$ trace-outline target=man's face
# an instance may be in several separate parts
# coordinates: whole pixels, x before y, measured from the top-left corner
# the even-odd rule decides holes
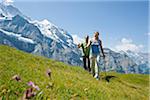
[[[93,35],[97,38],[99,35],[96,33]]]

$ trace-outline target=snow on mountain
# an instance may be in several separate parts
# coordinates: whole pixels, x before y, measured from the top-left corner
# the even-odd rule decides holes
[[[84,40],[84,39],[75,34],[72,34],[73,39],[74,43],[78,45],[79,44],[85,41]]]
[[[13,4],[13,0],[2,0],[2,3],[5,5],[9,5]]]
[[[13,4],[10,4],[9,2],[3,2],[3,3],[0,3],[0,20],[2,20],[2,19],[4,20],[5,19],[5,20],[11,20],[12,17],[16,16],[16,15],[19,15],[25,18],[25,19],[27,19],[27,20],[32,20],[28,17],[22,14],[16,7],[15,8]],[[5,0],[4,0],[5,1]],[[7,1],[7,0],[6,1]]]
[[[68,64],[80,66],[82,66],[82,60],[80,60],[81,56],[81,52],[77,47],[73,38],[68,32],[60,28],[52,23],[46,19],[45,19],[41,21],[36,20],[32,20],[29,18],[23,15],[18,9],[11,5],[6,5],[0,4],[0,44],[3,44],[11,46],[23,51],[38,55],[44,56],[50,58],[64,62]],[[146,60],[148,55],[146,54],[129,52],[115,52],[107,48],[105,48],[106,62],[107,67],[106,69],[107,71],[111,70],[124,73],[141,73],[148,74],[150,69],[148,66],[148,60]],[[102,68],[103,71],[104,69],[104,62],[102,58],[100,62],[100,64]]]
[[[133,52],[129,50],[125,52],[136,64],[138,67],[138,71],[139,69],[140,73],[150,73],[150,66],[148,65],[150,65],[149,61],[150,57],[149,59],[149,54],[148,53],[134,52]]]
[[[0,13],[4,15],[2,16],[9,17],[13,17],[17,15],[22,15],[22,13],[16,8],[12,5],[5,5],[1,3],[0,4]]]
[[[115,52],[107,48],[104,48],[104,50],[106,57],[105,59],[107,68],[106,69],[108,72],[109,70],[125,73],[138,73],[138,67],[137,67],[135,62],[129,57],[127,56],[129,55],[118,53],[119,52]],[[103,61],[99,64],[101,64],[102,67],[103,65],[103,69],[101,70],[104,70],[104,67]]]
[[[26,38],[21,36],[21,34],[16,34],[12,32],[8,32],[1,29],[0,30],[0,31],[7,35],[11,37],[14,37],[21,41],[30,43],[35,44],[35,43],[32,39]]]
[[[36,21],[31,21],[31,23],[32,23],[38,27],[43,35],[46,37],[50,38],[54,40],[63,44],[64,46],[75,47],[74,43],[73,45],[73,40],[71,36],[65,31],[57,26],[51,23],[46,19],[42,20],[44,21],[38,21],[34,20]]]

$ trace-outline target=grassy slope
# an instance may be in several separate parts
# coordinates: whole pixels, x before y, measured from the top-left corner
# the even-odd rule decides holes
[[[135,100],[148,100],[148,92],[149,88],[148,85],[149,80],[148,75],[128,74],[122,74],[111,72],[107,74],[112,75],[116,77],[117,78],[112,78],[108,84],[103,78],[99,81],[95,80],[90,74],[79,67],[71,67],[63,63],[62,63],[42,57],[36,56],[29,54],[23,52],[9,47],[7,46],[0,46],[0,98],[3,96],[10,99],[10,100],[14,100],[23,96],[24,91],[28,88],[27,84],[30,80],[36,83],[40,88],[40,93],[42,90],[42,94],[37,94],[37,96],[33,98],[36,99],[42,99],[40,98],[47,99],[62,99],[66,100],[71,99],[87,99],[92,100],[90,99],[101,100]],[[18,82],[13,80],[11,80],[12,76],[16,74],[18,74],[22,77],[22,82]],[[52,79],[48,78],[45,73],[49,67],[52,71]],[[47,84],[52,84],[50,88],[46,88]],[[102,78],[104,75],[104,73],[101,73]],[[17,92],[20,94],[15,94],[15,92]]]

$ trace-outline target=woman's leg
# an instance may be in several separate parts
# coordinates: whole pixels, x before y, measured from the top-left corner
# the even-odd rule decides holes
[[[90,63],[90,59],[91,58],[87,57],[88,61],[88,71],[91,72]]]
[[[85,70],[87,70],[86,63],[86,57],[83,57],[83,66]]]

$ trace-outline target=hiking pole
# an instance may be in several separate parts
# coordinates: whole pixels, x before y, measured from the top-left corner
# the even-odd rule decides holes
[[[105,75],[105,80],[108,82],[110,82],[110,78],[112,77],[108,76],[107,75],[106,65],[106,61],[105,57],[103,57],[104,61],[104,65]]]
[[[107,76],[106,71],[106,64],[105,57],[103,56],[101,56],[99,57],[103,58],[104,71],[104,78],[105,80]]]

